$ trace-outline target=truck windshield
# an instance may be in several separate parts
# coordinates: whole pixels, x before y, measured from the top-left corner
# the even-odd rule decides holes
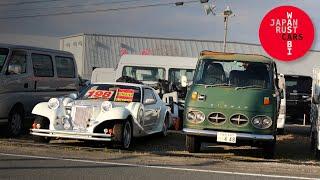
[[[9,50],[5,48],[0,48],[0,70],[1,72],[3,67],[8,54]]]
[[[109,84],[92,84],[80,93],[79,99],[103,99],[107,101],[124,102],[140,102],[141,98],[141,92],[140,87]]]
[[[204,85],[217,87],[218,86],[225,86],[236,87],[237,89],[250,88],[270,88],[272,84],[271,78],[271,68],[270,64],[267,64],[259,62],[230,61],[222,61],[209,59],[205,59],[200,61],[198,66],[194,80],[194,84],[204,84]]]
[[[124,76],[128,76],[140,81],[157,81],[160,79],[165,79],[165,70],[164,68],[152,67],[143,67],[129,66],[125,66],[123,69],[122,75]]]
[[[169,70],[169,74],[168,79],[169,81],[175,84],[179,84],[181,83],[180,81],[182,76],[186,76],[188,81],[188,82],[192,82],[192,81],[194,74],[194,69],[182,69],[174,68],[170,68]]]

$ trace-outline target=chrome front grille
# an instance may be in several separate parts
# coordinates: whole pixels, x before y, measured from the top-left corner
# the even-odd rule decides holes
[[[76,106],[72,108],[72,116],[73,128],[76,129],[86,129],[87,127],[88,122],[92,119],[93,113],[94,108],[90,107],[82,106]]]
[[[249,119],[245,116],[241,114],[236,114],[232,116],[231,115],[230,122],[235,125],[240,126],[247,124],[249,121]]]
[[[211,113],[208,117],[208,119],[211,123],[216,124],[223,124],[226,120],[226,118],[224,114],[220,113]]]

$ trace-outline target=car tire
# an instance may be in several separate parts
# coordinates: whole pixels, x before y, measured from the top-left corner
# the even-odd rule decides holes
[[[196,153],[200,152],[201,143],[197,137],[196,136],[188,135],[186,137],[186,148],[189,153]]]
[[[43,129],[49,129],[49,121],[43,117],[39,116],[38,115],[35,119],[34,123],[36,124],[40,124],[40,128]],[[51,139],[50,137],[37,136],[33,135],[33,138],[34,142],[41,143],[49,143]]]
[[[263,153],[265,159],[273,159],[275,155],[275,153],[276,141],[274,141],[270,142],[264,143],[263,147],[263,151],[264,155]]]
[[[166,115],[163,123],[162,132],[161,130],[161,135],[165,137],[166,136],[168,135],[169,122],[169,118],[168,115]]]
[[[16,137],[20,135],[23,129],[23,109],[18,106],[17,106],[13,108],[9,114],[8,122],[7,135],[10,137]]]
[[[113,139],[116,143],[118,145],[123,149],[129,149],[131,145],[132,141],[132,126],[130,122],[130,121],[127,120],[123,123],[116,123],[114,126],[113,131],[114,135]]]

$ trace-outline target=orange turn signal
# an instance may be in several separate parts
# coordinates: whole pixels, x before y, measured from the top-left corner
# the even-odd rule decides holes
[[[265,105],[269,105],[270,104],[270,100],[269,97],[264,97],[263,105],[264,104]]]
[[[193,100],[197,100],[198,96],[198,93],[197,92],[193,92],[191,98]]]

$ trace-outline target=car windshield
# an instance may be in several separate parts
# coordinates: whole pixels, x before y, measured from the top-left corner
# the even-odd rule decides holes
[[[272,87],[271,74],[270,68],[271,68],[270,64],[267,64],[259,62],[230,61],[223,61],[208,59],[204,59],[199,62],[194,81],[195,84],[202,84],[210,86],[225,86],[236,87],[237,89],[248,88],[268,88]]]
[[[180,84],[181,78],[182,76],[186,76],[188,81],[188,82],[192,82],[192,81],[194,74],[194,69],[182,69],[174,68],[170,68],[169,71],[169,81],[174,83],[175,84]]]
[[[139,87],[131,86],[120,85],[108,84],[92,84],[82,91],[79,97],[79,99],[103,99],[108,101],[123,102],[140,102],[141,98],[141,91]]]
[[[153,67],[141,67],[131,66],[128,66],[124,67],[122,75],[124,76],[128,76],[140,81],[157,81],[160,79],[165,79],[165,71],[163,68]]]
[[[9,50],[5,48],[0,48],[0,71],[1,71],[3,67],[8,54]]]

